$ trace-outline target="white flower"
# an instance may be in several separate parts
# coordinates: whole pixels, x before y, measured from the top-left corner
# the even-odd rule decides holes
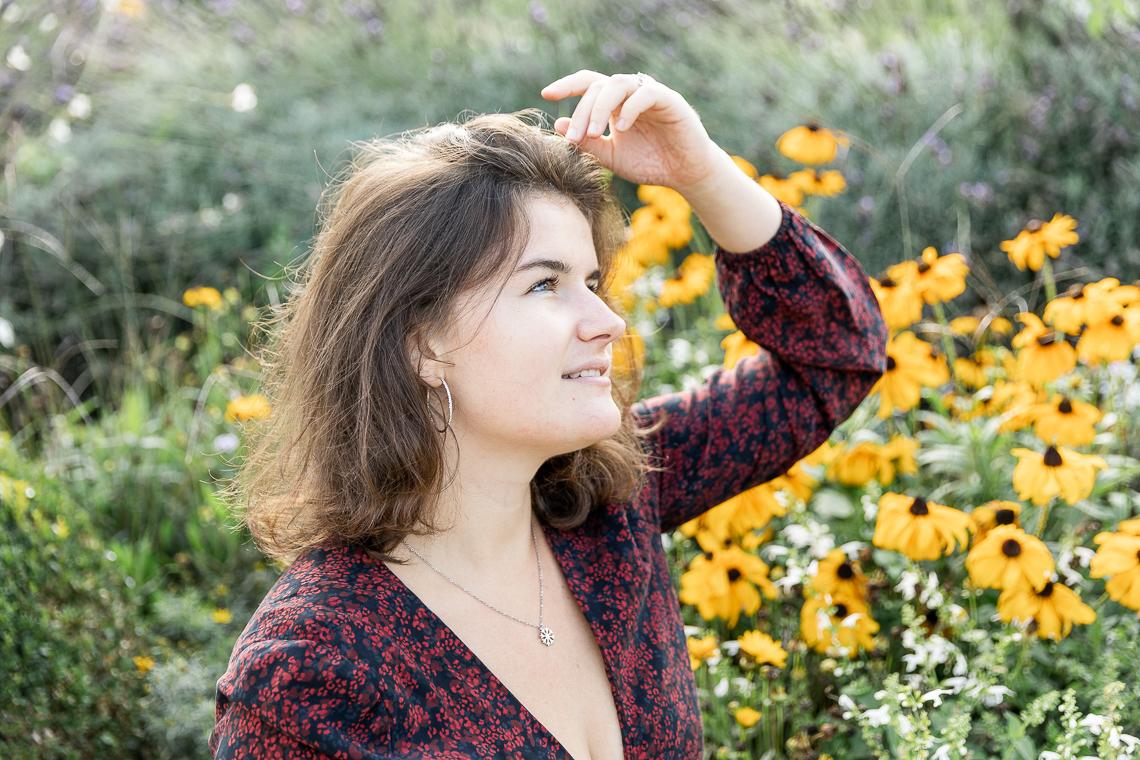
[[[722,698],[727,695],[729,687],[728,679],[724,676],[720,681],[713,689],[715,696]]]
[[[900,581],[895,585],[895,590],[900,592],[904,599],[908,601],[914,599],[916,592],[916,587],[921,577],[919,573],[911,570],[907,570],[903,572]]]
[[[15,336],[13,328],[10,322],[0,316],[0,346],[7,348],[11,348],[15,346]]]
[[[31,59],[21,45],[16,45],[8,51],[6,58],[7,65],[11,68],[18,71],[27,71],[31,65]]]
[[[85,119],[91,114],[91,101],[89,96],[82,93],[77,94],[69,101],[67,109],[69,115],[76,119]]]
[[[898,717],[898,722],[897,729],[900,737],[905,737],[909,735],[913,732],[913,726],[910,720],[906,715],[900,714]]]
[[[921,695],[921,701],[931,701],[934,707],[941,706],[942,702],[941,696],[945,694],[954,694],[954,690],[937,688]]]
[[[231,94],[230,101],[231,108],[235,111],[240,112],[247,112],[256,108],[258,101],[256,94],[252,86],[246,83],[240,83],[234,89]]]
[[[224,433],[215,437],[213,441],[214,448],[218,451],[223,453],[227,453],[236,449],[240,442],[238,436],[232,433]]]
[[[692,356],[692,344],[687,340],[680,338],[676,338],[668,341],[667,346],[667,351],[670,361],[674,368],[679,369],[685,366],[690,360]]]
[[[60,117],[56,117],[51,120],[48,129],[48,135],[54,140],[59,143],[65,143],[69,141],[71,137],[71,129],[67,120]]]
[[[844,710],[842,716],[845,720],[850,718],[857,714],[858,709],[854,701],[847,694],[841,694],[838,700],[839,707]]]
[[[994,685],[986,688],[983,692],[981,698],[982,703],[988,707],[993,707],[1002,703],[1005,696],[1015,694],[1012,690],[1002,685]]]
[[[871,727],[876,727],[886,725],[890,721],[889,706],[884,704],[879,707],[872,710],[866,710],[863,714]]]
[[[937,748],[931,756],[931,760],[947,760],[951,757],[950,752],[950,744],[944,744]]]

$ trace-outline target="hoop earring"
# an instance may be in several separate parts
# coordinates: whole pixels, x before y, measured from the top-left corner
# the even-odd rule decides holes
[[[445,380],[440,378],[447,395],[448,407],[448,413],[444,428],[440,429],[435,427],[433,417],[433,429],[440,433],[446,433],[450,425],[453,415],[453,401],[451,392]],[[430,418],[431,396],[432,396],[430,387],[427,392],[427,397],[429,408],[429,416]]]

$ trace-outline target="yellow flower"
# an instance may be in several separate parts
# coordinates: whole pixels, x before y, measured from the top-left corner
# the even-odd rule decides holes
[[[842,173],[836,170],[831,170],[820,172],[814,168],[807,168],[790,173],[788,179],[799,186],[806,195],[833,196],[843,191],[846,187],[846,182]]]
[[[879,629],[879,624],[871,617],[869,609],[857,599],[833,596],[829,594],[817,594],[806,599],[801,609],[801,636],[806,644],[816,652],[854,658],[860,650],[872,650],[874,645],[873,636]]]
[[[634,239],[641,238],[655,239],[668,248],[678,248],[688,244],[692,237],[691,215],[693,211],[687,200],[677,191],[664,186],[640,185],[637,192],[639,199],[648,204],[637,209],[631,214],[630,225],[631,234]]]
[[[1060,250],[1079,241],[1079,235],[1073,231],[1076,226],[1076,220],[1069,216],[1057,213],[1049,222],[1043,223],[1039,220],[1034,219],[1012,240],[1003,241],[1000,245],[1001,250],[1007,253],[1011,261],[1020,270],[1038,271],[1042,268],[1045,255],[1055,258],[1059,256]]]
[[[805,164],[824,164],[834,160],[839,146],[849,144],[848,138],[841,133],[832,131],[821,126],[814,121],[804,125],[797,126],[782,134],[777,140],[776,147],[780,153],[794,161]]]
[[[1018,378],[1036,386],[1040,386],[1061,376],[1075,368],[1077,356],[1074,348],[1065,341],[1062,335],[1046,327],[1039,317],[1031,312],[1017,314],[1017,319],[1026,326],[1013,338],[1012,345],[1018,349],[1016,371]]]
[[[726,369],[732,369],[742,358],[758,355],[761,347],[756,343],[747,338],[742,331],[737,331],[724,337],[720,344],[725,352],[723,364]]]
[[[132,658],[134,664],[139,672],[145,674],[155,666],[155,660],[148,656],[139,655]]]
[[[271,408],[265,396],[260,394],[242,395],[230,400],[227,405],[224,417],[227,422],[263,419],[269,416]]]
[[[888,274],[879,279],[869,278],[872,289],[879,303],[881,312],[888,327],[892,330],[904,329],[921,319],[924,302],[915,285],[917,274],[917,263],[913,261],[904,261],[894,267],[894,275]]]
[[[796,207],[803,203],[804,197],[803,191],[798,183],[778,175],[771,175],[767,174],[759,177],[757,182],[774,197],[790,206]]]
[[[1058,640],[1069,635],[1074,624],[1091,624],[1097,617],[1092,608],[1082,602],[1078,594],[1064,585],[1049,581],[1039,590],[1023,586],[1003,590],[999,597],[997,606],[999,617],[1007,622],[1020,621],[1025,622],[1034,621],[1038,638],[1049,638]]]
[[[705,661],[714,655],[719,653],[719,644],[716,635],[709,635],[699,639],[691,637],[686,638],[686,644],[690,659],[691,669],[695,671]]]
[[[984,357],[977,355],[956,358],[953,364],[955,377],[967,388],[978,389],[988,385],[987,368]]]
[[[741,535],[757,529],[763,529],[774,517],[786,514],[786,508],[776,496],[776,489],[768,482],[744,491],[715,506],[697,518],[699,523],[709,534],[718,549],[727,538]]]
[[[912,332],[902,332],[888,340],[886,370],[873,387],[871,392],[878,392],[880,400],[879,417],[885,419],[895,410],[904,412],[914,407],[919,401],[922,386],[936,387],[948,381],[949,373],[944,357],[934,355],[932,345],[918,339]]]
[[[879,477],[883,469],[884,462],[889,466],[893,477],[893,467],[884,457],[881,445],[871,441],[863,441],[851,446],[844,446],[832,461],[829,470],[830,477],[843,485],[862,486]]]
[[[734,713],[734,717],[737,723],[743,728],[750,728],[756,724],[761,717],[761,713],[753,708],[745,706],[737,709]]]
[[[217,310],[223,308],[223,299],[221,294],[216,288],[206,286],[187,289],[183,294],[183,301],[186,306],[193,308],[200,306],[204,306],[213,310]]]
[[[935,247],[929,246],[923,250],[917,268],[917,289],[926,303],[933,304],[950,300],[964,292],[966,287],[966,278],[969,268],[963,255],[955,252],[940,257]]]
[[[745,652],[756,664],[768,664],[780,668],[785,667],[788,654],[779,643],[766,634],[758,631],[754,630],[744,633],[739,639],[740,651]]]
[[[988,532],[1001,525],[1009,525],[1020,526],[1019,522],[1021,507],[1019,503],[1006,500],[991,500],[973,509],[969,514],[974,525],[975,537],[975,543],[979,542],[984,539]]]
[[[750,178],[755,179],[758,175],[758,171],[753,164],[746,159],[733,153],[730,157],[739,168]]]
[[[819,561],[816,573],[810,580],[810,588],[814,591],[839,597],[852,597],[867,602],[867,579],[858,564],[848,559],[843,549],[837,548],[830,551],[826,557]]]
[[[758,558],[734,546],[718,552],[708,552],[696,556],[681,577],[679,599],[683,603],[696,606],[700,615],[706,620],[719,617],[727,621],[729,627],[735,626],[741,612],[752,615],[760,608],[761,600],[757,585],[767,598],[776,598],[778,591],[768,578],[769,566]]]
[[[1095,437],[1095,425],[1103,416],[1101,411],[1094,405],[1059,394],[1047,403],[1035,404],[1030,411],[1036,435],[1046,443],[1070,446],[1079,446],[1091,443]]]
[[[980,323],[977,317],[965,315],[951,319],[948,326],[951,332],[956,335],[963,336],[972,336],[977,330]]]
[[[883,448],[883,453],[887,460],[896,468],[899,473],[914,475],[918,472],[915,456],[920,443],[912,438],[895,434]],[[882,480],[884,485],[893,482],[893,473],[892,476]]]
[[[1010,452],[1019,459],[1013,473],[1013,484],[1019,498],[1032,500],[1034,504],[1043,505],[1055,496],[1060,496],[1066,503],[1073,504],[1087,497],[1092,491],[1096,476],[1096,470],[1105,468],[1108,464],[1099,456],[1081,454],[1071,449],[1050,445],[1042,454],[1026,448],[1015,448]]]
[[[628,377],[637,369],[644,366],[644,357],[645,351],[644,340],[631,324],[623,336],[614,343],[612,365],[615,376]]]
[[[216,608],[212,614],[212,618],[215,623],[222,624],[228,624],[232,619],[232,614],[228,609],[222,608]]]
[[[771,485],[778,491],[783,491],[798,499],[806,502],[818,486],[818,480],[806,469],[805,465],[811,465],[805,459],[795,464],[784,474],[770,481]]]
[[[1007,589],[1027,585],[1035,589],[1042,588],[1055,571],[1055,563],[1048,549],[1041,540],[1014,525],[1000,525],[989,531],[984,539],[976,543],[967,556],[965,564],[972,583],[977,587]]]
[[[708,254],[692,253],[687,256],[679,267],[677,276],[666,279],[657,302],[663,307],[668,308],[678,304],[690,304],[710,289],[715,277],[715,266],[714,257]]]
[[[960,546],[964,548],[968,542],[971,523],[969,516],[962,511],[918,497],[913,497],[893,492],[886,492],[880,498],[872,542],[876,547],[899,552],[914,560],[934,559],[951,554]]]
[[[1101,319],[1089,323],[1079,339],[1076,348],[1079,358],[1087,364],[1094,364],[1101,361],[1108,362],[1127,360],[1140,340],[1140,308],[1117,308],[1115,312]]]
[[[1106,590],[1110,598],[1131,609],[1140,611],[1140,535],[1127,533],[1111,533],[1100,537],[1100,545],[1090,563],[1090,577],[1095,578],[1110,577],[1106,585]]]

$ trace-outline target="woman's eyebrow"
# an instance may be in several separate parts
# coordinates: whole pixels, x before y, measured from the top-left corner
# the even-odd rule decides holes
[[[572,267],[560,260],[550,259],[536,259],[521,265],[515,270],[515,274],[533,269],[539,268],[548,269],[563,274],[567,274],[572,271]],[[601,274],[599,269],[595,269],[586,279],[600,278]]]

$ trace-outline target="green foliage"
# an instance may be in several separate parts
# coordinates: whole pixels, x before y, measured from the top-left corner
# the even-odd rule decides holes
[[[5,538],[0,544],[0,672],[5,673],[5,686],[0,691],[0,742],[8,757],[76,758],[135,755],[140,749],[141,728],[136,706],[143,693],[143,681],[131,659],[145,648],[146,634],[138,625],[137,608],[115,561],[117,556],[96,536],[82,508],[37,466],[22,460],[4,438],[0,438],[0,526]]]

